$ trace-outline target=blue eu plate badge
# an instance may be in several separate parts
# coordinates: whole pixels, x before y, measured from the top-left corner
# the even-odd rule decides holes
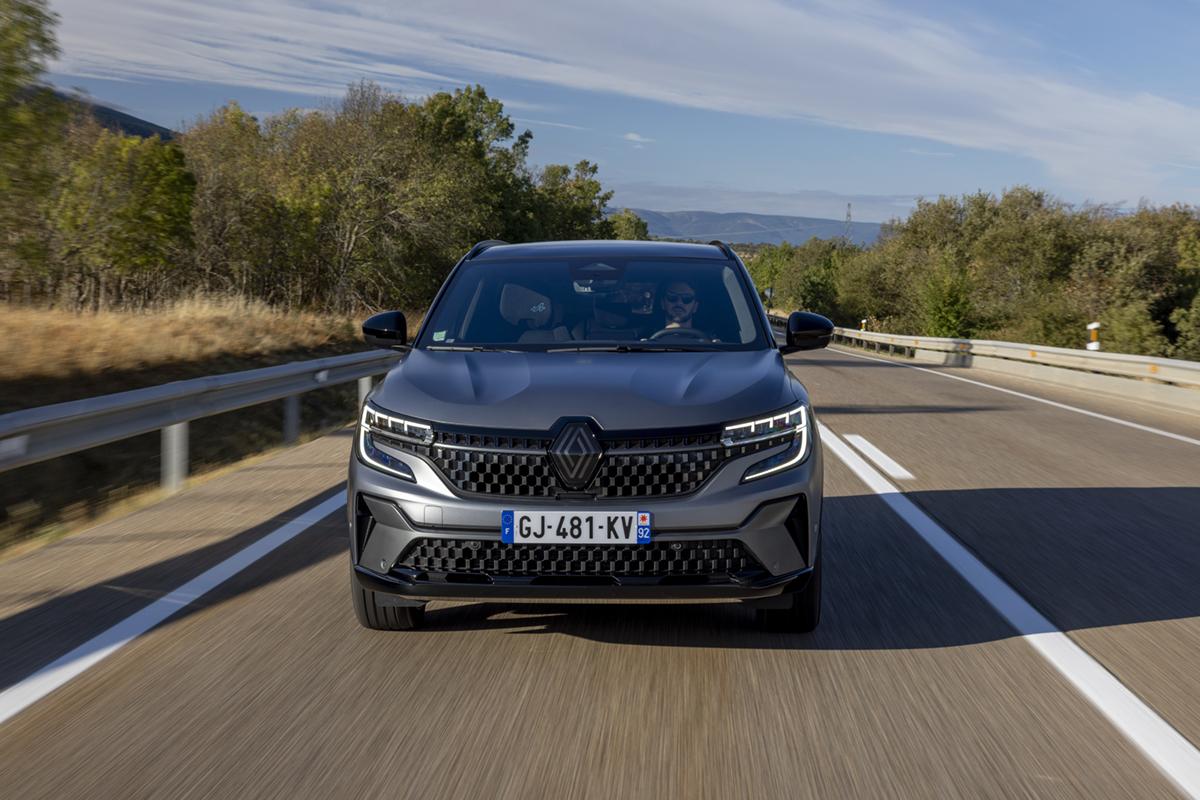
[[[504,509],[501,513],[501,541],[506,544],[532,544],[599,545],[603,544],[646,545],[652,541],[652,513],[645,511],[547,511]]]

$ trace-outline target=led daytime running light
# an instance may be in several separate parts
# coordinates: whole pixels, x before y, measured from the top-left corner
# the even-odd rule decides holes
[[[416,481],[412,471],[404,461],[377,446],[374,441],[374,434],[410,440],[424,444],[430,444],[434,438],[431,426],[383,413],[365,404],[360,420],[360,429],[358,437],[358,446],[361,459],[376,468],[409,481]]]
[[[754,480],[788,469],[802,462],[807,455],[809,445],[807,428],[799,427],[798,439],[788,450],[766,459],[747,470],[743,477],[743,482]]]
[[[406,437],[426,445],[433,442],[433,431],[430,425],[396,416],[386,414],[368,405],[364,404],[362,415],[360,423],[363,431],[370,432],[374,431],[387,435]]]
[[[725,426],[721,441],[727,448],[772,439],[788,433],[798,434],[807,429],[807,413],[804,405],[798,405],[790,410],[770,416]]]

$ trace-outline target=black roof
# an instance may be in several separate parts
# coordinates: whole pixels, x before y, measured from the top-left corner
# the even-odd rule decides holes
[[[611,258],[683,258],[724,259],[728,256],[720,246],[712,244],[635,240],[578,240],[574,241],[555,241],[519,244],[492,244],[472,257],[472,261],[499,260],[526,257],[549,258],[576,258],[580,257]]]

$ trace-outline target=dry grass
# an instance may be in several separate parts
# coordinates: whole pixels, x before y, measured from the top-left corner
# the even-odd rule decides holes
[[[254,356],[283,351],[323,350],[339,346],[349,350],[362,345],[357,333],[357,320],[302,312],[289,313],[237,298],[195,298],[150,312],[107,311],[78,314],[66,311],[28,308],[4,308],[0,313],[0,373],[8,380],[68,373],[93,374],[111,370],[137,370],[171,362],[193,362],[228,356]]]

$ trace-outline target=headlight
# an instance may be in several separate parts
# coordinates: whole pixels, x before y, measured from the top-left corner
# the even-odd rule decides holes
[[[802,404],[773,415],[725,426],[721,441],[735,456],[790,442],[790,447],[751,466],[743,476],[742,480],[747,481],[763,477],[795,466],[807,458],[809,442],[808,417],[807,409]]]
[[[410,481],[416,481],[410,468],[401,458],[404,445],[428,446],[433,440],[432,428],[427,424],[383,412],[365,403],[361,414],[358,438],[360,457],[371,466]]]

